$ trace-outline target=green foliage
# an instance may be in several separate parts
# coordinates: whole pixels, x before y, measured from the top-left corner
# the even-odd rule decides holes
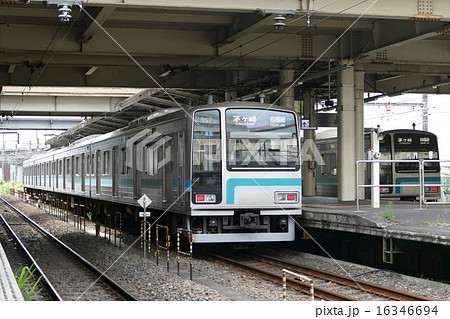
[[[33,275],[36,269],[33,263],[32,267],[24,266],[19,268],[15,274],[15,275],[19,288],[23,294],[26,294],[25,301],[30,301],[36,298],[38,293],[42,290],[42,288],[36,292],[36,288],[42,277],[41,275],[36,281]]]
[[[0,193],[7,194],[9,194],[9,190],[12,188],[16,190],[14,191],[24,191],[24,188],[22,183],[20,182],[16,184],[15,183],[10,181],[6,182],[2,180],[0,180]]]
[[[387,207],[386,205],[385,211],[384,213],[380,212],[378,215],[387,219],[391,221],[394,221],[395,219],[395,215],[393,213],[393,202],[391,201],[389,201]]]
[[[446,216],[447,212],[445,211],[443,211],[439,216],[438,220],[435,222],[430,221],[428,218],[429,214],[427,212],[427,219],[425,222],[426,225],[431,225],[431,226],[435,225],[442,226],[449,226],[448,222],[447,224],[447,220]]]

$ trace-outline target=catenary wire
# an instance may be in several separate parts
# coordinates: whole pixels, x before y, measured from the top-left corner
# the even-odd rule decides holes
[[[334,17],[342,13],[362,4],[370,0],[363,0],[355,4],[345,8],[338,12],[325,17],[314,23],[291,32],[283,37],[261,46],[253,50],[239,56],[216,67],[201,74],[196,76],[195,79],[202,77],[222,68],[227,65],[240,60],[245,57],[249,55],[272,45],[288,38],[302,31],[306,30]],[[247,44],[251,41],[244,44],[234,48],[230,51],[240,48],[241,49],[243,45]],[[259,39],[267,35],[272,32],[267,33],[260,36],[256,38]],[[182,85],[189,82],[185,81],[177,84],[178,85]],[[220,54],[219,56],[214,58],[215,59],[221,56]],[[208,62],[212,60],[214,59],[209,59]],[[183,73],[181,72],[176,75]]]

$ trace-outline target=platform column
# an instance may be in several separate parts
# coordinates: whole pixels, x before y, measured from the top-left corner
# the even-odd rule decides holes
[[[364,71],[354,71],[355,95],[355,146],[356,160],[364,160]],[[364,167],[361,163],[358,168],[358,172],[359,184],[364,184]],[[364,199],[364,188],[358,189],[359,195],[359,199]]]
[[[354,68],[349,68],[338,72],[338,97],[337,101],[338,117],[338,188],[338,201],[354,201],[356,197],[356,193],[355,180],[356,176],[355,167],[356,156],[355,151],[355,104],[354,81]]]
[[[312,150],[303,150],[308,152],[308,157],[302,161],[302,174],[303,182],[302,186],[303,196],[316,196],[316,181],[315,172],[316,162]],[[310,119],[310,115],[314,112],[314,100],[312,96],[311,91],[303,91],[303,111],[304,117]],[[303,130],[304,136],[304,140],[303,147],[310,145],[315,145],[315,130]]]
[[[286,88],[283,88],[280,93],[283,94],[281,97],[279,104],[284,107],[286,107],[292,110],[294,110],[294,89],[293,87],[291,88],[286,90]],[[282,69],[280,72],[279,81],[280,85],[294,81],[295,71],[294,69]]]

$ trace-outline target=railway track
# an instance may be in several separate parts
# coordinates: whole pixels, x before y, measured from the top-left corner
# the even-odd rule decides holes
[[[275,264],[312,277],[338,284],[360,290],[378,296],[386,298],[390,300],[409,301],[430,301],[430,299],[420,296],[397,290],[349,277],[340,275],[333,273],[297,264],[265,255],[255,255],[255,257]]]
[[[127,300],[138,300],[133,296],[85,259],[28,217],[3,199],[1,199],[2,207],[2,220],[6,227],[20,247],[24,247],[30,263],[34,263],[39,272],[43,275],[43,280],[45,288],[52,300],[58,300],[73,301],[78,300],[83,301],[94,300],[99,301],[106,300],[110,301]]]
[[[430,299],[400,291],[348,277],[296,264],[269,256],[265,255],[249,255],[239,257],[233,256],[234,257],[211,254],[213,257],[249,270],[272,281],[280,283],[280,288],[282,281],[282,270],[285,269],[300,275],[310,278],[314,284],[314,297],[325,300],[338,301],[377,300],[429,301]],[[287,283],[288,287],[306,294],[310,294],[311,284],[287,277]]]

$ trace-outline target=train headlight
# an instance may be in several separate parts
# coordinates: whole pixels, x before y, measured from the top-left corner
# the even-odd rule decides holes
[[[287,227],[288,223],[287,217],[282,217],[279,222],[280,227],[283,229],[285,229]]]
[[[299,201],[299,196],[298,192],[275,192],[275,203],[298,203]]]
[[[214,194],[197,194],[195,198],[197,203],[215,203],[216,201],[216,195]]]

